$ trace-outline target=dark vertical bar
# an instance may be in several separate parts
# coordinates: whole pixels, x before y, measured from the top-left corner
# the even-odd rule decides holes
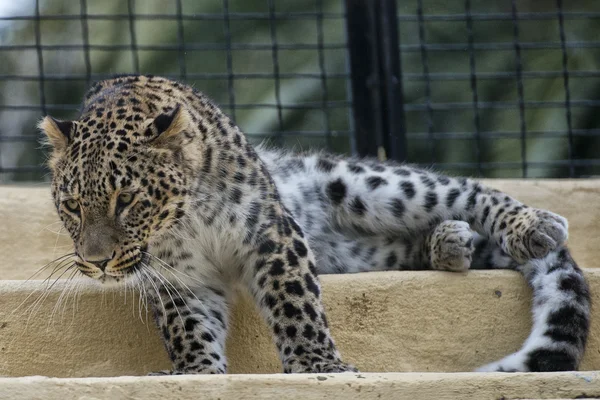
[[[85,69],[86,81],[86,85],[89,87],[91,83],[91,76],[92,70],[90,54],[89,43],[89,32],[88,19],[87,4],[87,0],[80,0],[80,15],[81,21],[82,37],[84,49],[83,50]]]
[[[47,115],[45,84],[44,63],[42,47],[41,40],[41,23],[40,4],[40,0],[36,0],[35,5],[35,21],[34,25],[36,49],[38,61],[39,83],[40,104],[43,115]]]
[[[183,15],[182,0],[176,0],[176,5],[177,21],[178,29],[177,33],[178,43],[178,59],[179,71],[180,79],[185,80],[187,77],[186,61],[185,52],[185,43],[184,28]]]
[[[524,92],[522,73],[523,68],[522,63],[521,48],[519,36],[519,27],[517,7],[517,0],[512,0],[511,4],[513,27],[513,41],[515,50],[516,62],[515,66],[516,72],[517,85],[519,108],[521,143],[522,175],[523,178],[527,178],[528,172],[526,140],[526,124],[525,115]]]
[[[397,15],[396,0],[380,0],[379,18],[380,36],[380,45],[379,52],[382,64],[382,91],[384,95],[384,108],[387,137],[386,148],[387,158],[403,162],[406,158],[406,136],[404,123],[405,119],[403,105],[403,98],[400,53],[400,45],[397,22]]]
[[[352,106],[354,103],[354,98],[353,87],[354,81],[352,78],[351,57],[349,33],[350,29],[348,19],[347,2],[345,1],[343,6],[344,8],[344,25],[346,29],[344,29],[345,33],[344,41],[346,49],[344,56],[345,60],[345,72],[349,79],[345,79],[345,86],[346,98],[350,105],[346,111],[346,116],[350,133],[350,149],[352,155],[358,155],[357,142],[357,135],[355,119],[355,115],[356,115]]]
[[[355,132],[355,139],[356,151],[359,156],[377,156],[379,146],[383,146],[380,114],[380,107],[378,107],[379,91],[379,77],[378,58],[376,41],[378,36],[375,30],[374,2],[367,0],[346,0],[346,27],[348,39],[349,65],[350,64],[352,96],[352,107]]]
[[[404,161],[406,152],[399,46],[395,0],[346,0],[346,23],[352,85],[352,106],[354,118],[356,150],[360,156],[376,156],[380,159],[391,158]]]
[[[474,44],[473,25],[471,10],[471,0],[465,0],[465,8],[467,29],[468,41],[469,62],[470,70],[470,82],[472,94],[474,126],[475,127],[477,170],[479,175],[482,175],[481,138],[480,117],[479,113],[477,84],[476,67]]]
[[[318,60],[320,72],[321,88],[321,94],[323,118],[327,150],[332,151],[332,137],[330,123],[328,104],[329,97],[328,90],[326,71],[324,50],[323,15],[323,0],[316,0],[317,16],[317,31],[318,53]]]
[[[35,5],[35,19],[34,26],[35,42],[38,61],[39,83],[39,89],[41,111],[45,117],[47,114],[46,93],[45,90],[45,78],[44,67],[43,48],[41,38],[41,23],[40,0],[36,0]],[[0,168],[2,168],[2,160],[0,160]]]
[[[276,29],[275,5],[274,0],[268,0],[270,33],[272,48],[272,57],[275,91],[275,96],[279,126],[279,130],[276,137],[279,145],[283,144],[283,132],[284,130],[280,90],[280,74],[279,63],[278,46]]]
[[[234,123],[236,119],[235,112],[235,94],[234,89],[233,58],[232,48],[231,46],[232,42],[230,24],[229,0],[223,0],[224,31],[226,46],[226,65],[228,77],[228,95],[229,99],[230,115]]]
[[[140,70],[139,65],[139,61],[135,28],[135,13],[134,15],[135,3],[134,5],[135,0],[127,0],[128,10],[129,27],[130,35],[130,44],[132,55],[133,65],[135,73],[139,73]]]
[[[436,160],[436,142],[433,134],[434,130],[433,119],[433,112],[431,104],[431,84],[429,72],[428,57],[426,46],[425,28],[423,12],[423,0],[418,0],[417,12],[418,16],[419,34],[419,40],[422,66],[423,72],[423,76],[425,83],[425,92],[426,114],[427,131],[429,139],[429,143],[431,159],[431,163],[434,164]]]
[[[568,131],[568,148],[569,170],[569,177],[574,177],[575,173],[573,151],[574,145],[573,141],[572,118],[570,99],[570,91],[568,65],[568,55],[566,45],[566,40],[564,26],[564,20],[562,0],[557,0],[557,12],[559,23],[559,30],[562,54],[562,67],[565,95],[565,102],[566,116]]]
[[[384,130],[382,114],[383,110],[382,102],[380,64],[379,56],[379,37],[377,27],[378,20],[377,15],[378,14],[376,1],[373,1],[369,6],[365,15],[367,17],[368,29],[368,34],[370,37],[370,46],[372,46],[373,52],[367,60],[369,61],[369,74],[366,78],[365,82],[368,89],[368,96],[370,99],[371,111],[374,117],[372,128],[372,132],[363,132],[367,135],[366,140],[373,140],[368,137],[374,134],[374,139],[375,151],[370,155],[383,159],[387,158],[384,141]]]

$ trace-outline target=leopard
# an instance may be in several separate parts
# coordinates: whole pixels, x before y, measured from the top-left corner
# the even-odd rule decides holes
[[[74,270],[106,287],[137,283],[147,298],[160,336],[172,363],[172,369],[151,374],[222,374],[227,372],[225,346],[232,300],[240,287],[249,293],[273,336],[284,373],[352,373],[359,369],[343,360],[330,331],[322,297],[319,275],[376,271],[426,270],[464,272],[473,269],[506,269],[520,272],[532,289],[532,330],[519,350],[497,361],[483,360],[478,371],[521,372],[577,370],[582,359],[589,331],[591,302],[588,284],[566,245],[569,224],[565,218],[550,211],[529,206],[472,178],[449,176],[406,163],[317,152],[297,152],[254,144],[210,98],[191,86],[165,77],[136,74],[117,76],[94,83],[85,95],[77,119],[63,120],[46,115],[38,124],[50,149],[47,163],[51,172],[51,195],[59,217],[74,244]]]

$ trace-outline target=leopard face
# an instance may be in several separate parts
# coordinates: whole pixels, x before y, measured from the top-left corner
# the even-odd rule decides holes
[[[82,273],[105,284],[122,282],[137,276],[134,272],[152,256],[144,250],[181,221],[190,205],[191,197],[189,183],[190,156],[180,144],[179,138],[187,130],[188,114],[180,106],[154,117],[140,108],[136,111],[118,113],[109,111],[112,107],[99,107],[96,101],[77,121],[59,121],[47,116],[39,125],[46,134],[53,149],[50,164],[52,175],[51,191],[58,214],[73,241],[76,256],[75,264]],[[99,104],[110,103],[110,96]]]

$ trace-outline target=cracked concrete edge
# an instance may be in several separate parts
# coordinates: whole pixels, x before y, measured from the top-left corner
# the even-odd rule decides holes
[[[144,377],[94,378],[75,378],[63,379],[39,377],[13,378],[0,378],[0,399],[13,400],[29,399],[33,400],[108,399],[147,399],[151,398],[186,399],[244,399],[251,400],[324,399],[367,400],[374,399],[407,400],[440,400],[457,399],[466,400],[595,398],[600,396],[600,372],[564,372],[537,374],[501,374],[457,373],[451,374],[429,373],[420,374],[412,373],[361,374],[259,375]]]

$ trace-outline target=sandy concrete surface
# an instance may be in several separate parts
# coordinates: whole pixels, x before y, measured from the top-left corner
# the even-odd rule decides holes
[[[509,271],[474,271],[464,274],[433,272],[394,272],[322,276],[323,293],[333,335],[345,359],[353,363],[363,372],[466,372],[506,355],[518,349],[530,331],[530,292],[520,275]],[[40,292],[40,282],[0,281],[0,376],[47,375],[57,377],[74,377],[142,375],[169,367],[169,362],[150,317],[140,313],[137,299],[129,295],[100,291],[94,282],[81,280],[80,295],[76,300],[72,291],[56,306],[60,293],[67,293],[64,282],[60,282],[46,292],[47,298],[35,304]],[[232,329],[227,345],[228,362],[231,373],[277,373],[282,371],[270,335],[250,300],[242,295],[233,310]],[[600,370],[600,321],[593,317],[592,331],[581,370]],[[600,269],[587,269],[586,275],[591,285],[594,304],[600,304]]]
[[[526,399],[582,399],[600,396],[600,375],[595,372],[582,373],[508,374],[406,374],[390,373],[386,374],[284,375],[177,376],[173,377],[56,379],[39,377],[0,379],[0,399],[20,400],[123,399],[202,399],[227,400],[232,399],[257,400],[336,399],[353,400],[446,400],[450,399],[473,400]]]
[[[363,374],[330,376],[236,375],[213,377],[197,376],[175,377],[115,377],[124,375],[135,376],[170,367],[151,318],[139,306],[138,298],[130,293],[103,291],[90,280],[77,281],[76,287],[60,280],[51,287],[38,281],[25,282],[40,266],[69,251],[70,241],[66,235],[57,236],[60,226],[52,206],[48,187],[5,187],[0,188],[0,376],[17,377],[36,375],[55,377],[0,378],[0,399],[145,399],[149,398],[268,399],[323,398],[370,399],[525,399],[600,398],[599,374],[591,370],[600,370],[600,330],[598,319],[592,318],[592,330],[581,372],[553,374],[507,374],[437,373],[469,371],[518,349],[529,332],[531,293],[521,276],[511,271],[473,271],[463,274],[435,272],[386,272],[322,277],[324,300],[334,337],[345,359],[357,365]],[[600,270],[593,269],[599,264],[600,188],[598,181],[495,181],[487,183],[533,206],[546,208],[564,215],[570,222],[570,248],[589,279],[595,305],[600,303]],[[234,374],[273,374],[282,371],[270,336],[249,298],[242,294],[233,309],[232,328],[227,344],[230,372]]]

